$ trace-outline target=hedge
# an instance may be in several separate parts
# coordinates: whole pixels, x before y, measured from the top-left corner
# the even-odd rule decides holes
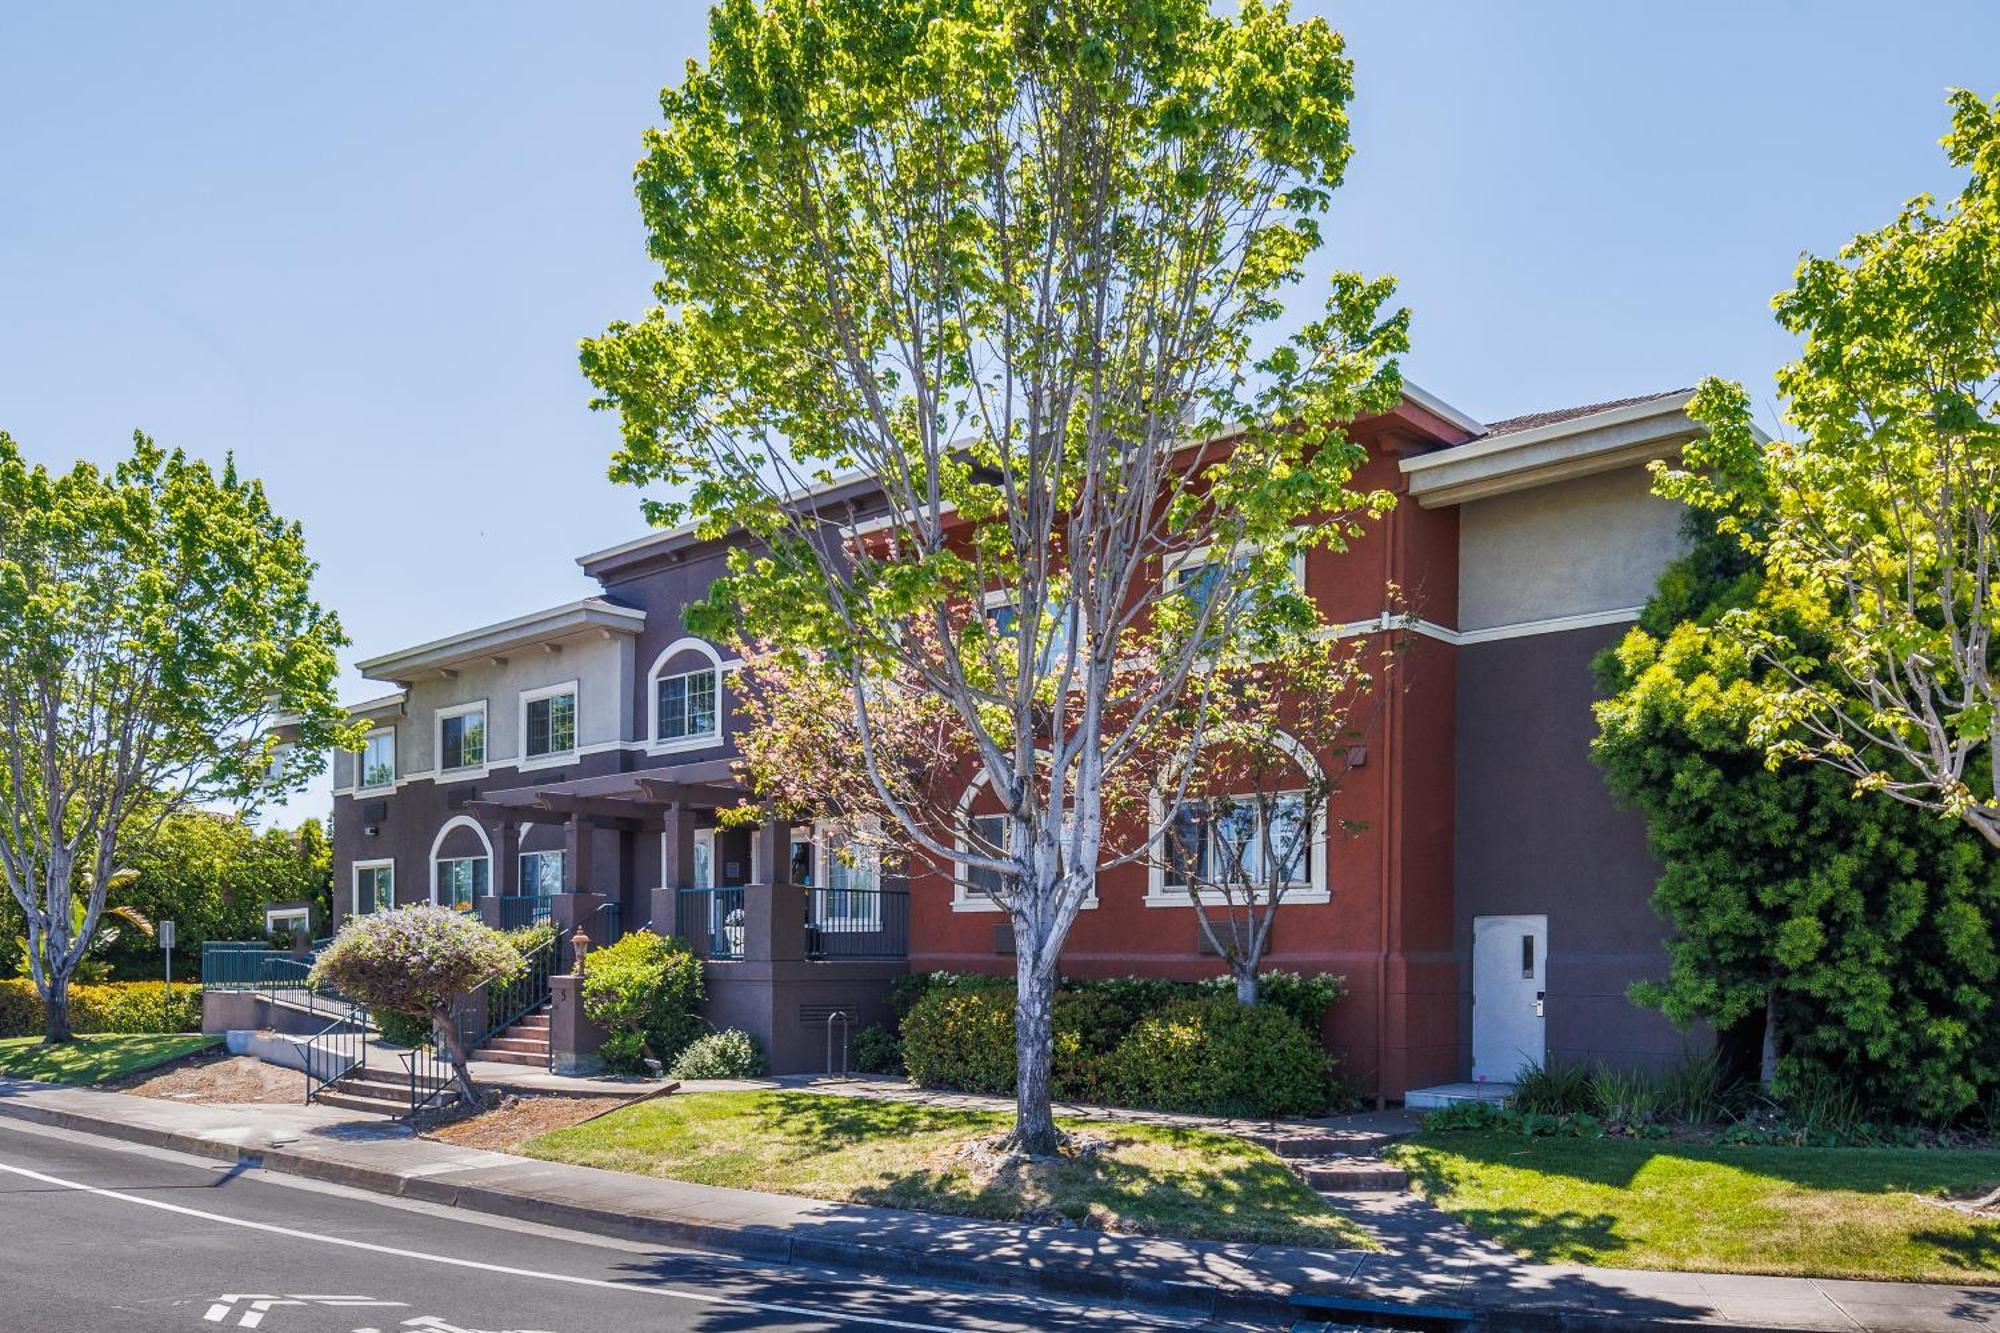
[[[201,987],[197,984],[175,984],[170,989],[156,982],[126,982],[70,985],[70,1023],[74,1032],[142,1034],[192,1032],[201,1028]],[[44,1006],[31,979],[0,980],[0,1037],[40,1035],[45,1029]]]
[[[1060,1099],[1225,1114],[1316,1114],[1326,1110],[1332,1095],[1331,1066],[1314,1031],[1309,1033],[1286,1007],[1271,1002],[1249,1008],[1207,986],[1139,979],[1078,983],[1057,993],[1052,1013],[1054,1054],[1051,1090]],[[905,1015],[901,1033],[902,1056],[909,1076],[921,1086],[1002,1095],[1015,1090],[1014,987],[984,979],[966,986],[948,978],[931,982]],[[1326,993],[1332,986],[1294,986],[1295,994]]]

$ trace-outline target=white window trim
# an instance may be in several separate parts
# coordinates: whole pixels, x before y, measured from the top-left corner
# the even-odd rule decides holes
[[[482,698],[437,708],[433,715],[433,765],[431,771],[439,781],[449,776],[451,780],[485,776],[492,763],[493,740],[490,711],[486,699]],[[442,763],[443,756],[442,735],[445,720],[469,715],[478,712],[482,718],[483,754],[480,764],[446,769]]]
[[[951,865],[952,896],[951,910],[956,912],[1000,913],[1006,911],[984,893],[969,887],[970,867],[962,860],[954,859]],[[974,817],[971,808],[980,789],[987,784],[987,775],[982,771],[967,787],[958,801],[954,824],[954,849],[962,854],[968,851],[969,820]],[[1097,887],[1094,883],[1083,899],[1080,910],[1095,909],[1099,904]]]
[[[494,856],[491,841],[482,824],[471,816],[461,814],[449,819],[440,828],[430,849],[430,884],[429,899],[432,905],[440,905],[439,887],[440,852],[450,833],[457,828],[468,827],[475,832],[484,850],[484,856],[488,863],[488,897],[494,892],[493,869]],[[469,859],[462,857],[453,857],[448,860]]]
[[[1309,882],[1286,888],[1279,904],[1321,905],[1330,901],[1328,855],[1328,810],[1323,800],[1315,821],[1314,835],[1306,851],[1311,869]],[[1197,896],[1204,906],[1224,907],[1229,901],[1219,890],[1202,890],[1195,894],[1167,885],[1160,853],[1149,859],[1147,891],[1143,901],[1146,907],[1191,908]],[[1314,758],[1294,737],[1279,731],[1273,739],[1300,767],[1308,781],[1317,781],[1322,771]],[[1167,790],[1175,778],[1171,773],[1149,796],[1149,833],[1163,840]],[[1164,841],[1155,841],[1155,848],[1164,847]],[[1289,794],[1292,788],[1277,794]]]
[[[383,728],[372,724],[365,739],[373,739],[378,732],[387,736],[390,746],[390,779],[387,783],[370,785],[364,784],[366,748],[354,753],[355,762],[353,793],[358,797],[392,793],[399,786],[400,746],[396,725],[391,724]]]
[[[578,758],[581,746],[582,716],[579,680],[572,679],[568,681],[519,692],[517,708],[517,770],[524,771],[560,766],[574,762]],[[574,700],[572,742],[570,748],[541,755],[530,755],[528,751],[528,711],[531,703],[564,695],[569,694]]]
[[[722,745],[727,731],[723,683],[726,666],[718,651],[704,640],[688,635],[667,645],[654,660],[646,676],[647,706],[647,726],[644,747],[648,754],[664,754],[716,748]],[[663,676],[697,674],[701,669],[668,673],[664,669],[673,658],[689,651],[697,652],[708,659],[715,680],[716,724],[715,731],[707,735],[660,740],[659,696],[658,686]]]
[[[350,916],[359,916],[364,914],[360,906],[359,886],[362,872],[366,870],[389,869],[391,884],[390,906],[394,908],[397,889],[395,863],[395,858],[380,858],[367,860],[357,860],[351,864],[351,877]]]
[[[277,909],[267,908],[264,913],[266,935],[270,934],[278,928],[310,931],[310,908]],[[296,926],[281,923],[295,922],[301,923]]]

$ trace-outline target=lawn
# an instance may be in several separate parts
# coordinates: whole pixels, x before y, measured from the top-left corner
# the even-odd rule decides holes
[[[221,1037],[201,1034],[105,1034],[80,1036],[70,1043],[54,1048],[43,1047],[41,1037],[0,1038],[0,1074],[49,1082],[88,1085],[105,1083],[200,1051],[220,1043]]]
[[[1005,1115],[876,1100],[786,1092],[756,1091],[689,1094],[650,1101],[575,1127],[541,1134],[515,1150],[528,1156],[702,1183],[991,1219],[1069,1218],[1098,1229],[1126,1233],[1351,1248],[1373,1247],[1359,1228],[1333,1212],[1271,1153],[1227,1135],[1166,1127],[1064,1122],[1062,1127],[1109,1140],[1097,1155],[1046,1166],[993,1168],[958,1153],[965,1142],[1002,1133],[1012,1119]]]
[[[1983,1221],[1932,1200],[1969,1193],[2000,1181],[2000,1151],[1697,1146],[1612,1139],[1524,1138],[1517,1134],[1442,1132],[1423,1134],[1391,1150],[1428,1197],[1471,1227],[1537,1260],[1636,1268],[1933,1281],[2000,1281],[2000,1221]]]

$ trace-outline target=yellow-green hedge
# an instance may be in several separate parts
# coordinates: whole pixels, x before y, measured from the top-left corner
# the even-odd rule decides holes
[[[199,1031],[201,1024],[201,987],[196,984],[174,984],[170,993],[161,982],[124,982],[94,985],[74,984],[70,987],[70,1019],[72,1030],[81,1033],[173,1033]],[[44,1007],[32,981],[27,979],[0,980],[0,1037],[38,1035],[44,1030]]]

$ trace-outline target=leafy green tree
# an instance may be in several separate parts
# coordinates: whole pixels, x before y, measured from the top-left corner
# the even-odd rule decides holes
[[[108,473],[82,462],[60,476],[26,461],[11,438],[0,433],[0,870],[24,919],[31,974],[45,1004],[47,1041],[68,1040],[68,987],[98,928],[119,863],[147,843],[160,820],[191,805],[229,803],[245,808],[306,783],[332,744],[355,743],[333,692],[336,648],[344,642],[336,619],[315,602],[301,528],[273,512],[259,483],[239,477],[232,462],[219,472],[137,434],[131,455]]]
[[[1804,339],[1803,355],[1777,375],[1791,435],[1767,447],[1751,425],[1748,397],[1733,384],[1705,383],[1688,410],[1710,433],[1686,448],[1682,469],[1663,471],[1662,492],[1715,513],[1756,559],[1763,574],[1755,595],[1720,623],[1757,665],[1750,733],[1775,762],[1800,757],[1845,773],[1856,786],[1960,822],[2000,849],[2000,383],[2000,107],[1961,89],[1952,94],[1953,126],[1942,142],[1952,163],[1971,172],[1963,191],[1941,213],[1927,195],[1911,200],[1892,224],[1856,237],[1833,258],[1807,257],[1775,304],[1781,324]]]
[[[1651,847],[1663,866],[1653,904],[1671,926],[1666,977],[1634,987],[1633,998],[1686,1025],[1701,1019],[1720,1029],[1761,1024],[1779,1078],[1815,1070],[1837,1075],[1882,1112],[1946,1120],[2000,1091],[2000,855],[1913,805],[1853,798],[1851,779],[1827,766],[1772,766],[1748,734],[1763,702],[1753,657],[1740,642],[1712,627],[1760,596],[1758,568],[1733,531],[1719,532],[1712,515],[1689,514],[1690,552],[1667,569],[1637,628],[1597,662],[1604,699],[1593,753],[1617,796],[1644,812]]]
[[[1098,872],[1146,850],[1104,847],[1103,793],[1123,766],[1158,762],[1163,717],[1218,650],[1318,625],[1288,574],[1307,546],[1340,548],[1392,500],[1349,484],[1363,456],[1336,424],[1395,403],[1407,315],[1386,309],[1392,284],[1338,273],[1318,314],[1288,339],[1273,331],[1284,289],[1298,282],[1348,158],[1352,65],[1331,28],[1255,0],[1225,18],[1198,0],[727,0],[713,8],[709,57],[661,95],[666,125],[648,132],[637,189],[660,274],[653,311],[584,344],[582,364],[624,426],[614,477],[689,497],[649,503],[653,520],[754,536],[691,626],[814,657],[846,689],[873,789],[916,851],[990,875],[1014,930],[1017,976],[1017,1148],[1038,1156],[1058,1149],[1050,1102],[1051,1009],[1060,948]],[[1006,814],[1001,845],[962,851],[909,799],[873,742],[878,681],[904,682],[942,701]],[[832,483],[857,470],[873,480],[857,499]],[[1166,565],[1208,551],[1178,575]]]

